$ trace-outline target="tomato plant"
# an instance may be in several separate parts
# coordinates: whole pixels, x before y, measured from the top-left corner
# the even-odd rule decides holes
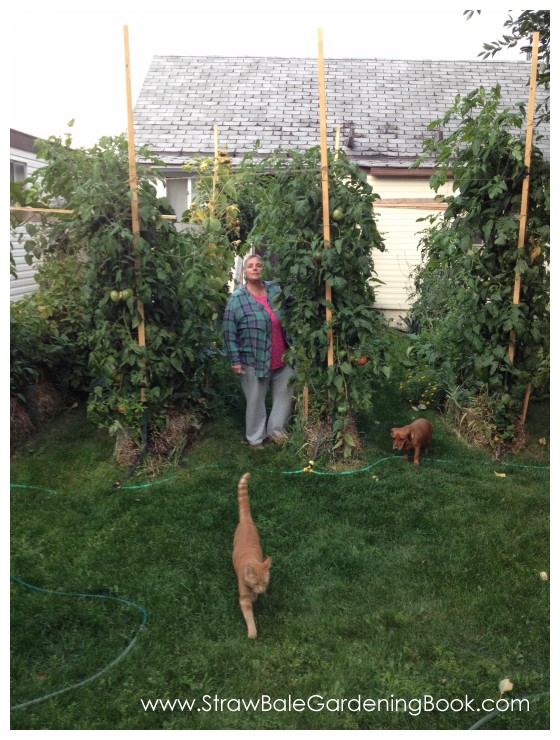
[[[42,143],[39,157],[48,163],[34,174],[38,203],[60,198],[73,213],[62,220],[49,222],[29,240],[28,248],[55,259],[66,259],[68,254],[79,256],[81,292],[87,296],[86,340],[89,357],[90,381],[88,412],[91,421],[114,432],[124,428],[136,439],[140,439],[144,413],[149,411],[151,427],[163,429],[171,410],[196,409],[200,413],[212,404],[198,404],[199,398],[211,399],[219,393],[212,390],[211,377],[217,361],[215,319],[227,298],[224,288],[234,252],[224,235],[226,215],[206,204],[207,221],[179,233],[172,221],[162,218],[169,210],[169,203],[157,195],[158,170],[141,162],[155,162],[154,154],[143,148],[138,153],[138,196],[141,233],[133,234],[131,215],[127,139],[105,137],[92,149],[73,149],[68,141],[52,138]],[[140,300],[144,310],[145,344],[141,347],[139,332],[141,317],[134,296]],[[212,245],[219,245],[219,252],[212,257]],[[234,211],[226,205],[226,213],[230,220]]]
[[[550,192],[549,167],[537,145],[532,151],[526,229],[523,248],[518,248],[522,188],[527,172],[525,165],[524,105],[503,109],[498,87],[487,93],[482,88],[456,100],[454,106],[440,119],[431,124],[431,129],[451,126],[453,132],[446,137],[426,140],[425,151],[437,162],[431,185],[436,190],[447,180],[449,169],[453,176],[453,194],[444,198],[447,206],[442,219],[431,218],[422,240],[423,263],[416,276],[416,300],[413,310],[419,336],[410,359],[410,366],[427,364],[444,370],[450,384],[488,395],[492,401],[494,422],[500,435],[513,433],[515,416],[519,415],[528,382],[535,389],[546,389],[549,379],[550,329]],[[513,303],[513,288],[516,275],[521,278],[521,298],[518,304]],[[434,304],[434,284],[445,286],[441,302]],[[513,331],[514,342],[514,363],[510,360],[509,349]]]
[[[289,305],[284,322],[287,335],[293,339],[286,361],[298,366],[298,392],[305,386],[310,387],[311,416],[329,420],[337,454],[350,458],[359,445],[358,435],[352,423],[356,412],[371,408],[376,378],[388,376],[390,365],[383,318],[375,307],[375,285],[378,281],[374,267],[374,251],[385,249],[374,218],[373,204],[377,197],[363,173],[341,153],[336,160],[329,154],[329,198],[343,215],[342,220],[332,223],[330,243],[325,243],[323,233],[322,193],[320,151],[316,147],[304,153],[279,151],[263,159],[255,178],[256,216],[249,238],[270,263],[270,272],[278,278],[284,299]],[[357,352],[366,352],[370,360],[367,370],[356,367],[352,360]],[[329,330],[334,335],[334,363],[328,364]],[[325,286],[327,282],[332,286],[332,300],[327,304]],[[326,305],[332,310],[332,320],[327,322]],[[302,413],[303,404],[298,404],[298,414]]]

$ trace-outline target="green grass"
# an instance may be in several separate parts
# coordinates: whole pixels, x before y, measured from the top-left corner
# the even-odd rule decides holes
[[[336,699],[439,700],[498,700],[498,683],[507,676],[515,686],[509,697],[532,697],[530,711],[503,712],[491,719],[484,729],[546,729],[549,725],[549,583],[538,580],[537,571],[549,571],[549,453],[535,441],[549,434],[547,405],[531,404],[528,425],[531,443],[525,452],[496,464],[486,452],[468,448],[449,431],[440,417],[429,413],[435,429],[433,454],[418,468],[393,456],[388,429],[412,418],[393,385],[380,391],[375,413],[362,420],[365,471],[344,475],[284,474],[304,467],[288,448],[272,447],[256,452],[240,444],[243,424],[239,412],[205,429],[182,465],[154,479],[135,477],[116,490],[112,484],[123,475],[112,460],[113,441],[89,425],[80,409],[56,421],[12,462],[12,483],[46,488],[11,488],[12,575],[46,593],[12,582],[12,707],[62,690],[104,671],[96,680],[33,705],[12,710],[11,729],[467,729],[489,712],[432,710],[412,711],[334,711]],[[250,500],[265,554],[273,557],[270,589],[256,604],[258,640],[248,640],[237,598],[237,586],[231,563],[232,538],[237,521],[236,487],[241,474],[251,469]],[[199,711],[144,711],[141,699],[197,700]],[[327,710],[288,711],[285,702],[317,695],[332,700]],[[277,701],[273,710],[237,711],[236,700],[256,700],[265,695]],[[150,615],[146,629],[141,629],[141,606]],[[131,651],[119,659],[135,637]]]

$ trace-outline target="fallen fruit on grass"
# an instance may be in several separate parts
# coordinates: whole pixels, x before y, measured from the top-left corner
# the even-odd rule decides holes
[[[511,691],[513,688],[513,683],[508,679],[510,678],[506,678],[502,680],[501,680],[499,684],[499,689],[501,697],[504,693]]]
[[[541,581],[548,581],[548,576],[547,572],[543,571],[539,572],[539,577]]]

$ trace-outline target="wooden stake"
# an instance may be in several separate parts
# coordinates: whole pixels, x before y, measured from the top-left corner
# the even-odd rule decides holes
[[[10,206],[10,211],[13,212],[27,213],[60,214],[73,214],[74,210],[63,209],[47,208],[23,207]]]
[[[217,124],[214,124],[214,163],[213,186],[213,193],[211,209],[214,214],[215,210],[215,201],[218,178],[218,166],[219,168],[218,159],[218,128]]]
[[[530,396],[532,388],[532,384],[528,383],[525,395],[522,414],[521,420],[521,424],[524,425],[526,420]]]
[[[340,145],[340,141],[341,127],[339,124],[336,128],[335,143],[335,152],[334,156],[335,162],[338,158],[339,151]]]
[[[132,101],[129,45],[128,26],[124,26],[125,63],[128,119],[128,145],[130,186],[132,195],[131,204],[131,210],[133,241],[133,246],[136,252],[138,251],[138,240],[140,232],[140,227],[138,201],[138,194],[134,132],[133,107]],[[140,317],[138,328],[138,342],[140,347],[145,347],[145,318],[143,301],[137,296],[137,307]],[[136,274],[137,288],[141,282],[141,262],[140,257],[137,253],[136,262]],[[144,386],[141,390],[141,402],[147,402]],[[145,386],[147,386],[147,373],[145,367]]]
[[[330,219],[328,177],[328,154],[327,143],[326,110],[325,75],[324,64],[323,39],[322,29],[318,29],[319,69],[319,88],[321,155],[321,160],[323,207],[323,227],[325,247],[330,247]],[[329,340],[328,357],[328,365],[332,366],[334,362],[334,341],[332,327],[328,333]],[[332,291],[330,283],[326,280],[325,287],[325,294],[327,303],[332,303]],[[326,320],[328,324],[332,321],[332,312],[327,304],[326,310]]]
[[[59,214],[73,214],[75,210],[67,209],[45,208],[19,207],[11,206],[9,211],[15,212],[26,213],[26,212],[30,213]],[[161,214],[162,219],[172,220],[176,220],[177,216],[173,214]]]
[[[532,59],[528,111],[524,165],[528,169],[522,187],[522,194],[518,240],[518,250],[523,249],[525,244],[529,189],[533,134],[537,71],[538,65],[538,56],[539,32],[533,33]],[[521,292],[521,275],[516,271],[514,284],[513,305],[519,304]],[[510,339],[508,352],[510,361],[513,365],[515,354],[516,331],[512,329],[510,333]]]
[[[307,385],[306,385],[303,390],[304,416],[305,419],[307,419],[309,414],[309,389]],[[336,127],[335,149],[335,153],[334,157],[335,161],[337,161],[340,142],[340,137],[341,127],[340,125]],[[332,332],[331,337],[332,339]]]

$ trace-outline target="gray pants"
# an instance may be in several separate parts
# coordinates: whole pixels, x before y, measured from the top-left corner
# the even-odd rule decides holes
[[[287,365],[271,372],[263,378],[258,378],[253,367],[243,365],[243,372],[240,376],[242,389],[246,399],[246,439],[251,445],[261,444],[265,438],[286,434],[288,421],[293,412],[293,390],[287,386],[291,378],[296,374],[295,370]],[[272,396],[272,407],[267,422],[266,397],[270,388]]]

